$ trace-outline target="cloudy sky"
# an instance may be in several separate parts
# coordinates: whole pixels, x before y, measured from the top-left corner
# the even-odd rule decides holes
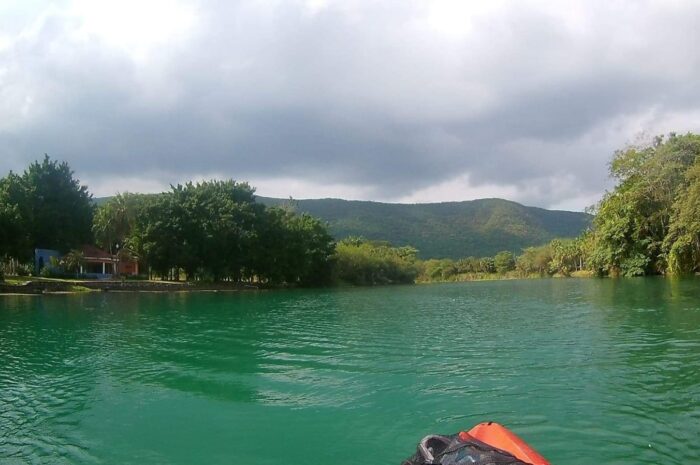
[[[262,196],[333,197],[401,202],[422,202],[501,197],[548,208],[580,209],[594,202],[609,185],[606,165],[615,149],[659,133],[700,131],[700,1],[518,1],[306,0],[295,1],[171,0],[70,1],[0,0],[0,174],[22,168],[45,153],[68,162],[97,197],[123,191],[153,192],[189,179],[230,178],[250,181]]]

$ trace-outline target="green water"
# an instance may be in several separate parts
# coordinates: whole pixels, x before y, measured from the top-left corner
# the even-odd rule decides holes
[[[629,280],[557,279],[414,286],[370,289],[259,292],[236,294],[103,294],[72,296],[0,297],[0,463],[171,464],[326,464],[331,465],[398,464],[427,432],[456,432],[486,419],[507,424],[555,464],[700,464],[700,280],[633,279]]]

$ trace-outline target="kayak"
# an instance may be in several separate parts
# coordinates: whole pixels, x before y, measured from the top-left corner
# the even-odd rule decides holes
[[[477,425],[468,431],[464,431],[451,435],[428,435],[421,440],[414,455],[402,463],[402,465],[484,465],[488,464],[509,465],[550,465],[550,463],[523,440],[507,428],[495,422],[485,422]]]

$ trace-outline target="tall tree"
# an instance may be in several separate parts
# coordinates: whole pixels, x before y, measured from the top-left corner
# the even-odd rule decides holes
[[[677,199],[683,198],[692,179],[685,174],[700,156],[700,136],[689,134],[681,136],[672,134],[666,140],[658,136],[651,145],[640,147],[633,147],[617,152],[611,163],[611,175],[618,181],[615,189],[604,197],[598,206],[594,223],[595,237],[591,254],[591,264],[598,272],[631,276],[663,272],[667,269],[667,251],[663,247],[672,228],[672,213],[680,208]]]
[[[123,194],[120,193],[101,206],[96,209],[93,220],[92,230],[97,244],[101,247],[110,251],[110,253],[115,253],[115,249],[123,249],[128,238],[134,226],[137,204],[137,199],[142,196],[127,193]]]
[[[31,246],[35,247],[56,249],[66,252],[72,248],[91,241],[92,237],[91,231],[93,211],[92,197],[86,186],[80,184],[67,163],[51,160],[47,154],[41,162],[33,162],[22,175],[22,183],[25,190],[26,204],[23,212],[28,227]]]
[[[515,258],[512,252],[507,251],[503,251],[494,256],[494,265],[497,272],[502,274],[515,269]]]
[[[10,172],[7,177],[0,179],[0,258],[7,257],[17,259],[25,259],[28,257],[29,244],[29,233],[22,210],[26,208],[24,189],[21,182],[21,178],[14,173]]]
[[[700,157],[696,162],[686,173],[688,187],[684,194],[678,197],[674,205],[669,232],[664,241],[664,249],[668,257],[668,271],[673,274],[685,274],[700,271]]]
[[[33,248],[49,248],[66,251],[83,243],[91,241],[91,227],[93,211],[92,199],[85,186],[81,185],[66,162],[58,162],[46,156],[41,162],[35,161],[27,168],[21,176],[11,173],[0,181],[0,233],[2,254],[21,260],[30,260]]]

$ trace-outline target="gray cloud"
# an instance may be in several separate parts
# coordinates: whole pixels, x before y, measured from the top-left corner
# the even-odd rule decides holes
[[[694,2],[582,2],[551,6],[533,2],[483,4],[350,1],[261,3],[201,1],[182,4],[163,0],[154,12],[127,3],[112,16],[68,2],[32,10],[21,2],[0,17],[7,35],[0,34],[0,170],[19,169],[45,152],[68,161],[96,193],[164,185],[194,177],[221,176],[258,180],[265,186],[297,180],[294,195],[361,196],[381,200],[430,201],[504,195],[533,205],[583,208],[607,187],[606,163],[613,151],[643,133],[696,130],[700,124],[700,56],[696,51],[700,5]]]

